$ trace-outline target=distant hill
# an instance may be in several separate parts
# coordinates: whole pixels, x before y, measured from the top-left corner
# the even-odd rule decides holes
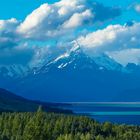
[[[33,111],[37,110],[37,109],[39,105],[32,102],[26,99],[16,95],[4,89],[1,89],[0,87],[0,111]]]
[[[9,91],[8,91],[4,89],[0,88],[0,112],[33,112],[37,110],[40,105],[42,106],[45,111],[49,112],[66,113],[72,113],[71,111],[59,109],[57,108],[58,104],[48,103],[36,101],[29,100],[22,97],[14,94]]]

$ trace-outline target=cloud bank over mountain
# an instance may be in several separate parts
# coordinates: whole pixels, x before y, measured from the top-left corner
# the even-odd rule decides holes
[[[90,33],[85,36],[82,36],[78,38],[78,43],[79,41],[80,46],[84,47],[86,50],[92,52],[93,54],[96,53],[104,53],[104,52],[111,56],[115,59],[119,61],[118,62],[122,64],[126,64],[129,63],[129,62],[138,64],[138,63],[140,59],[139,54],[140,56],[140,31],[140,23],[135,23],[130,26],[126,25],[128,24],[121,26],[123,25],[110,25],[108,26],[104,29],[95,31],[95,32]]]
[[[139,42],[140,34],[140,23],[131,21],[127,24],[113,23],[116,19],[120,18],[123,14],[123,10],[119,7],[114,6],[110,7],[94,1],[90,0],[62,0],[51,4],[46,3],[42,5],[27,16],[23,21],[13,18],[6,20],[0,20],[0,61],[1,65],[21,64],[22,65],[36,65],[41,63],[52,54],[56,54],[60,51],[64,49],[68,50],[72,46],[75,39],[81,47],[88,52],[93,53],[105,53],[112,57],[120,63],[125,64],[131,62],[139,64],[139,50],[140,40]],[[138,4],[136,8],[135,6],[135,11],[138,12],[139,10]],[[127,58],[130,54],[131,59]],[[127,54],[129,55],[122,55]]]

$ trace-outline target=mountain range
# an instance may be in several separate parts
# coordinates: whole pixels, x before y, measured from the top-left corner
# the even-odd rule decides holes
[[[12,66],[8,67],[0,66],[0,87],[6,89],[30,99],[45,101],[53,102],[88,101],[98,102],[107,101],[140,101],[140,66],[135,64],[131,64],[131,63],[126,66],[121,65],[107,55],[106,54],[102,54],[95,56],[91,56],[84,52],[81,48],[77,47],[78,48],[72,49],[68,52],[64,53],[57,57],[49,61],[38,67],[30,68],[23,69],[22,66]]]

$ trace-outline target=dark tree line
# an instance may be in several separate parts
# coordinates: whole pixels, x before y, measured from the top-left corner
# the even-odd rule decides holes
[[[89,118],[80,116],[65,115],[59,114],[48,113],[44,112],[39,109],[37,112],[33,113],[2,113],[0,116],[0,140],[140,140],[140,127],[138,126],[132,126],[112,124],[108,122],[101,124]]]

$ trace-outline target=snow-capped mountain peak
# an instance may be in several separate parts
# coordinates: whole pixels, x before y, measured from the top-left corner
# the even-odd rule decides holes
[[[100,70],[98,71],[105,70],[115,70],[120,71],[122,70],[122,66],[115,61],[111,58],[105,54],[100,55],[91,57],[83,51],[80,47],[81,46],[78,46],[71,49],[71,50],[63,54],[62,54],[51,61],[42,66],[39,70],[35,72],[35,74],[44,73],[46,73],[50,71],[60,71],[65,70],[69,71],[76,70],[82,70],[86,69],[93,70]]]
[[[21,77],[28,76],[28,74],[35,75],[42,73],[46,73],[56,71],[75,71],[81,70],[100,71],[108,70],[117,71],[126,71],[123,69],[125,69],[122,65],[118,63],[107,55],[106,54],[102,54],[94,56],[91,56],[84,52],[80,46],[76,45],[68,51],[51,60],[46,62],[46,64],[38,66],[39,67],[34,67],[31,69],[27,67],[28,68],[23,68],[23,67],[18,65],[14,65],[7,67],[0,67],[0,75],[4,76],[15,77]]]

